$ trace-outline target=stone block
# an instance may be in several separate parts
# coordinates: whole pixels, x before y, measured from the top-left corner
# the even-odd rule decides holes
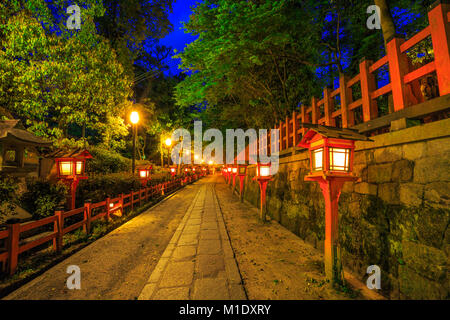
[[[190,262],[172,262],[168,264],[163,276],[159,285],[160,288],[165,287],[175,287],[188,286],[192,283],[194,271],[194,262],[188,261]]]
[[[447,138],[441,138],[437,139],[429,140],[426,142],[427,148],[427,155],[430,156],[436,156],[441,154],[450,152],[450,137],[445,137]]]
[[[229,300],[229,295],[225,278],[206,278],[204,279],[199,279],[195,280],[192,298],[194,300]]]
[[[364,182],[360,183],[358,183],[354,185],[354,192],[360,193],[361,194],[365,194],[376,195],[377,193],[377,185]]]
[[[403,150],[403,158],[407,160],[414,160],[422,158],[426,156],[427,156],[426,150],[427,146],[426,147],[426,142],[419,142],[417,143],[405,144],[402,146]]]
[[[392,162],[397,161],[402,159],[403,152],[401,146],[389,146],[391,147],[381,148],[374,150],[374,158],[376,163],[381,163]]]
[[[450,155],[448,153],[438,157],[428,157],[420,159],[415,162],[414,173],[414,183],[427,183],[443,181],[450,181]]]
[[[427,202],[440,204],[448,207],[450,204],[450,182],[436,182],[425,185],[424,198],[425,201]]]
[[[438,281],[444,280],[446,276],[447,266],[446,267],[447,259],[445,252],[436,248],[413,242],[402,240],[403,259],[408,267],[422,276]]]
[[[225,270],[224,258],[220,255],[199,255],[197,259],[196,271],[196,275],[200,278],[212,277],[217,276],[218,273]]]
[[[392,180],[397,182],[407,182],[412,180],[414,167],[414,162],[407,160],[401,160],[395,162],[393,168],[392,176]]]
[[[384,201],[391,204],[398,204],[400,201],[398,189],[398,184],[396,183],[385,183],[378,185],[378,197]]]
[[[200,240],[198,250],[198,254],[219,254],[221,251],[221,241],[219,240]]]
[[[173,252],[172,256],[172,260],[177,261],[192,260],[196,253],[196,246],[178,246]]]
[[[167,288],[159,289],[154,295],[152,300],[188,300],[189,298],[189,287],[181,287],[177,288]]]
[[[446,289],[442,283],[435,282],[425,278],[416,273],[415,271],[404,265],[399,266],[399,285],[401,294],[405,295],[408,299],[415,299],[422,300],[429,299],[436,300],[445,299],[448,293],[448,289]]]
[[[403,184],[400,184],[399,194],[400,196],[400,201],[407,206],[420,206],[422,203],[424,186],[419,184],[407,183]]]
[[[390,182],[392,179],[393,164],[392,163],[388,163],[386,164],[374,165],[370,165],[368,168],[368,182],[371,183],[379,183]]]

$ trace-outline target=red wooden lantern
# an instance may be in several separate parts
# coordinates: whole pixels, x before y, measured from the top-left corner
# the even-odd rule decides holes
[[[318,182],[325,200],[325,207],[326,211],[325,216],[325,270],[327,278],[332,282],[341,283],[343,279],[342,264],[340,258],[338,236],[338,203],[341,191],[343,186],[346,181],[355,181],[359,179],[353,174],[353,160],[355,144],[356,140],[367,141],[371,140],[365,136],[360,134],[354,130],[329,127],[319,125],[303,124],[303,126],[309,128],[298,145],[300,147],[308,148],[310,155],[310,174],[305,177],[305,181],[316,181]]]
[[[232,183],[232,189],[234,193],[235,185],[235,180],[238,173],[238,169],[237,165],[232,165],[231,169]]]
[[[152,165],[144,165],[142,166],[138,166],[137,168],[139,175],[140,180],[143,187],[145,187],[150,179],[151,179],[151,175]]]
[[[58,150],[52,154],[55,158],[58,179],[62,180],[70,189],[70,195],[68,198],[68,205],[72,211],[75,207],[75,201],[76,189],[80,180],[89,178],[85,174],[85,165],[87,159],[92,159],[92,155],[86,150],[81,151],[79,150],[68,152],[63,152],[62,150]]]
[[[241,202],[243,202],[243,198],[244,192],[243,188],[244,186],[244,181],[247,174],[247,165],[243,164],[238,164],[238,172],[237,174],[240,180],[240,198]]]
[[[177,168],[178,167],[173,166],[171,167],[170,168],[170,173],[172,176],[172,178],[174,178],[176,174]]]
[[[270,162],[269,164],[258,163],[257,166],[256,175],[253,179],[258,181],[260,188],[260,216],[263,222],[267,221],[266,220],[266,214],[267,210],[266,205],[266,193],[267,185],[270,180],[272,180],[271,172],[270,170],[271,166]]]

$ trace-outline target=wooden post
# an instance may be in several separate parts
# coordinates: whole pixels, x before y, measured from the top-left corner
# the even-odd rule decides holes
[[[401,110],[410,105],[407,99],[407,91],[403,79],[407,73],[409,69],[408,62],[406,55],[401,52],[400,48],[401,44],[405,42],[405,40],[396,36],[387,42],[386,48],[389,64],[389,76],[390,74],[392,92],[394,107],[394,112]]]
[[[330,95],[331,93],[331,89],[327,87],[325,88],[324,89],[324,106],[325,120],[325,124],[328,126],[335,126],[335,119],[333,119],[332,114],[334,110],[334,102]]]
[[[351,102],[351,96],[352,98],[351,89],[347,87],[348,77],[344,75],[343,74],[340,78],[340,93],[341,105],[342,127],[346,128],[350,127],[354,125],[354,119],[353,112],[352,112],[348,110],[348,106]]]
[[[62,252],[63,244],[64,224],[64,212],[60,210],[58,211],[56,211],[55,214],[57,216],[58,226],[58,235],[56,241],[56,249],[58,254],[60,254]]]
[[[285,131],[286,137],[286,148],[287,150],[290,146],[290,139],[289,134],[290,136],[290,132],[289,128],[290,126],[289,124],[290,120],[288,116],[286,116],[286,127]]]
[[[9,263],[9,274],[12,275],[14,274],[17,268],[18,262],[19,249],[20,227],[20,223],[15,223],[17,224],[13,224],[9,225],[9,242],[8,247],[9,255],[8,259]]]
[[[134,209],[134,192],[132,189],[131,194],[131,211],[135,210]]]
[[[86,233],[86,234],[90,234],[91,228],[91,201],[89,200],[87,200],[84,205],[84,214],[85,224],[83,227],[83,228]]]
[[[450,3],[439,3],[429,11],[428,16],[429,22],[431,29],[431,35],[435,59],[436,71],[438,82],[440,96],[442,96],[450,93],[450,20]]]
[[[110,197],[107,197],[106,200],[106,221],[109,221],[110,219]]]
[[[297,124],[297,112],[295,111],[293,111],[292,116],[293,121],[292,128],[293,138],[292,143],[293,141],[292,147],[296,147],[297,143],[297,133],[298,129]]]
[[[312,111],[312,118],[311,120],[313,124],[317,124],[319,119],[319,108],[317,104],[317,99],[314,97],[312,97],[312,103],[311,107]]]
[[[375,81],[375,77],[369,71],[370,65],[374,62],[367,60],[363,59],[360,64],[360,77],[361,89],[362,101],[363,117],[363,121],[366,122],[376,118],[377,114],[377,104],[370,96],[371,92],[375,91],[376,86]]]

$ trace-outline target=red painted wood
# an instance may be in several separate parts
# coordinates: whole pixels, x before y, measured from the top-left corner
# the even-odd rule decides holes
[[[404,43],[404,39],[397,38],[393,38],[386,46],[387,55],[389,60],[389,69],[394,106],[394,111],[399,111],[410,105],[407,96],[406,86],[403,81],[403,79],[409,68],[408,63],[407,56],[401,53],[400,46]]]
[[[377,117],[377,103],[371,99],[370,94],[371,92],[375,91],[376,85],[374,76],[369,72],[369,68],[372,62],[367,60],[365,60],[360,63],[360,74],[361,88],[362,100],[363,118],[364,122],[369,121]]]
[[[9,236],[10,234],[8,248],[9,253],[8,262],[9,273],[10,275],[14,274],[17,268],[18,262],[19,246],[20,228],[20,224],[11,224],[13,225],[9,225]]]
[[[450,93],[450,24],[448,20],[448,16],[450,12],[450,6],[449,2],[444,4],[440,4],[433,9],[428,13],[428,17],[430,25],[433,47],[435,58],[436,70],[438,81],[440,95],[442,96]]]

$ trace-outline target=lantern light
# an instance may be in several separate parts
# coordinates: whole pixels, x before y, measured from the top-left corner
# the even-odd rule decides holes
[[[228,171],[229,173],[232,171],[232,167],[228,167],[227,169],[227,173]]]
[[[270,176],[270,170],[271,164],[266,164],[258,163],[257,170],[257,177],[262,178],[269,178]]]
[[[170,147],[172,144],[172,139],[171,138],[167,138],[165,141],[166,146]]]
[[[232,172],[233,174],[237,174],[238,170],[239,169],[235,166],[233,167],[232,168]]]
[[[60,161],[59,164],[60,175],[63,176],[69,176],[73,175],[73,162],[71,161]]]
[[[208,163],[209,165],[213,165],[213,161],[211,159]]]
[[[136,124],[139,122],[139,115],[137,111],[133,111],[132,113],[131,111],[130,119],[131,123]]]

